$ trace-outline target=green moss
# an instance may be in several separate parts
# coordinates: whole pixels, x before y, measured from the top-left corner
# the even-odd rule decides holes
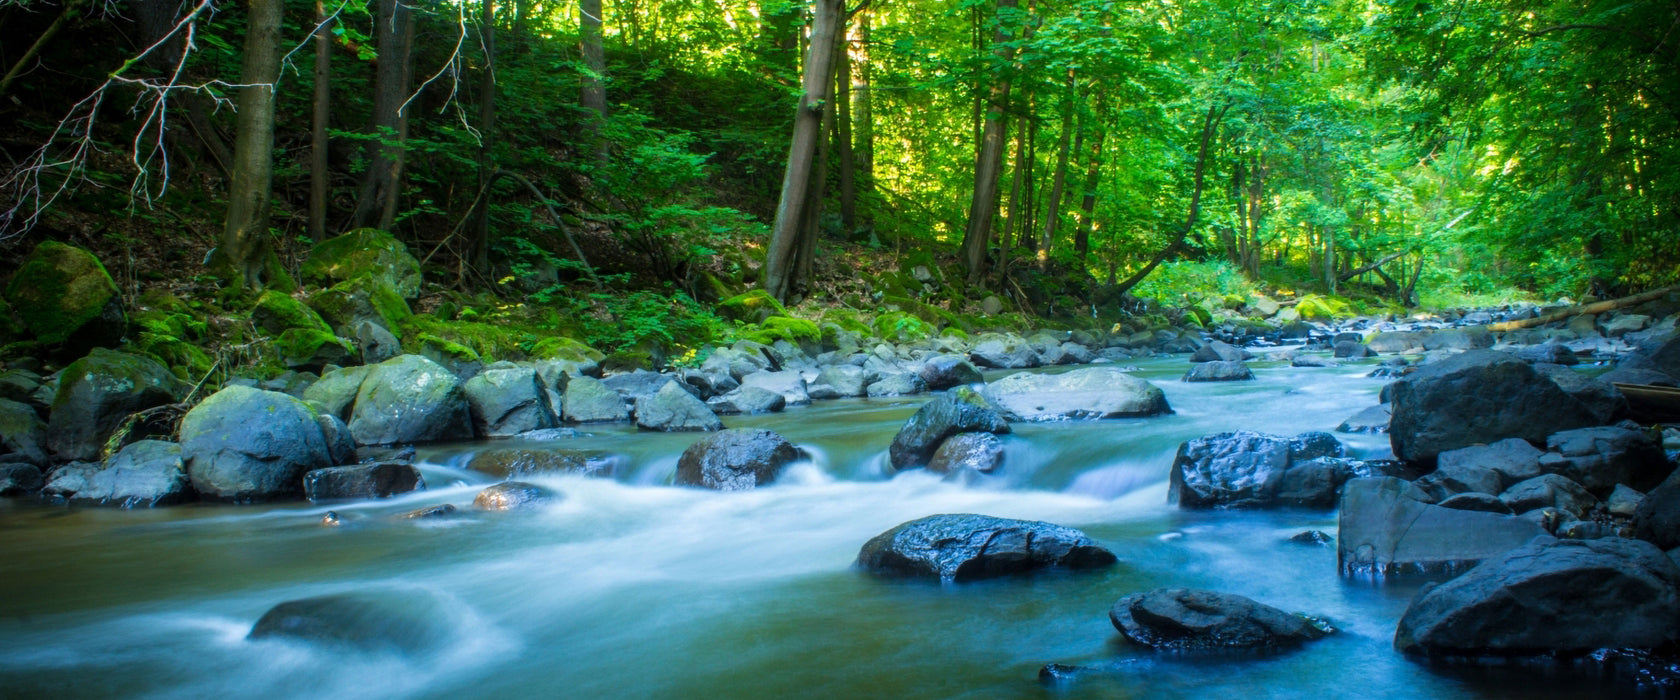
[[[278,334],[288,329],[297,328],[330,331],[329,327],[322,317],[303,303],[288,294],[273,290],[262,292],[251,311],[252,320],[257,327],[271,334]]]
[[[427,333],[420,333],[415,336],[413,346],[419,354],[435,354],[459,362],[475,362],[483,360],[481,355],[471,347]],[[405,341],[405,347],[409,346],[409,342]]]
[[[882,339],[897,343],[911,343],[925,341],[935,336],[937,330],[918,317],[904,312],[888,312],[878,316],[875,320],[873,326],[875,334]]]
[[[528,350],[538,345],[539,337],[529,329],[516,324],[481,323],[461,321],[443,321],[428,315],[415,315],[402,324],[401,340],[405,348],[418,348],[424,343],[445,343],[463,348],[473,353],[472,359],[495,360],[517,360],[527,358]],[[439,345],[438,349],[446,356],[464,358],[465,355]]]
[[[118,290],[109,274],[97,258],[86,250],[47,240],[36,247],[18,269],[5,289],[5,297],[21,320],[23,327],[41,343],[50,345],[65,342],[73,334],[98,318],[117,300]]]
[[[553,336],[538,340],[529,350],[529,355],[534,359],[578,362],[593,361],[599,363],[605,359],[606,355],[584,343],[571,337]]]
[[[379,279],[405,299],[417,296],[421,281],[421,270],[418,261],[409,254],[405,246],[389,234],[372,228],[357,229],[314,245],[300,273],[306,283],[327,287],[363,276]]]
[[[290,328],[281,333],[275,342],[275,347],[279,350],[284,362],[289,366],[323,365],[328,363],[337,364],[355,355],[354,347],[346,340],[335,336],[330,332],[316,329]]]
[[[603,370],[610,372],[623,372],[638,369],[648,369],[654,366],[653,358],[650,353],[642,350],[626,349],[620,349],[608,355],[601,363]]]
[[[1341,317],[1349,317],[1353,315],[1352,308],[1346,300],[1333,297],[1327,297],[1315,294],[1309,294],[1302,297],[1295,307],[1299,314],[1301,319],[1311,321],[1326,321]]]
[[[264,262],[263,280],[267,289],[287,294],[291,294],[299,289],[299,285],[288,270],[275,251],[269,249]]]
[[[783,305],[761,288],[725,299],[718,304],[718,312],[726,318],[749,323],[757,323],[773,316],[785,316],[788,312]]]
[[[812,321],[784,316],[775,316],[764,320],[755,328],[742,329],[741,338],[769,345],[773,344],[776,340],[785,340],[796,345],[814,345],[822,343],[822,333],[817,324]]]
[[[948,337],[957,338],[966,341],[970,340],[970,334],[961,328],[956,326],[950,326],[941,330],[940,335],[943,337]]]
[[[309,299],[308,305],[334,328],[349,330],[362,320],[373,321],[389,329],[395,329],[413,314],[406,302],[394,289],[370,277],[359,277],[338,284],[329,289],[317,293]]]

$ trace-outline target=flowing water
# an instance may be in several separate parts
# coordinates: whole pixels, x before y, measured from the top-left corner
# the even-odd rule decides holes
[[[541,510],[408,521],[394,515],[436,503],[466,505],[490,477],[460,467],[481,444],[434,446],[420,454],[429,490],[383,501],[336,505],[190,506],[144,511],[52,507],[0,500],[0,697],[111,698],[303,697],[312,698],[1055,698],[1352,697],[1603,697],[1601,683],[1513,673],[1442,671],[1404,659],[1391,649],[1392,630],[1417,587],[1339,579],[1333,548],[1288,543],[1287,537],[1308,529],[1336,532],[1334,512],[1182,512],[1166,504],[1168,469],[1180,441],[1237,428],[1284,434],[1326,429],[1376,401],[1381,381],[1364,377],[1370,365],[1301,370],[1276,362],[1255,363],[1257,382],[1182,384],[1183,357],[1140,361],[1137,373],[1163,388],[1176,414],[1157,418],[1015,426],[1000,476],[958,485],[919,471],[890,475],[884,453],[895,432],[927,397],[825,402],[772,415],[725,418],[727,426],[772,428],[813,454],[772,486],[741,494],[668,487],[679,453],[698,436],[638,433],[626,427],[592,427],[550,445],[620,454],[615,479],[565,475],[531,478],[565,496]],[[851,567],[861,543],[896,524],[927,515],[959,511],[1047,521],[1080,528],[1120,556],[1120,565],[1094,573],[1059,572],[958,585],[874,578]],[[1156,655],[1127,645],[1107,620],[1107,609],[1121,595],[1163,586],[1213,588],[1330,619],[1342,632],[1290,654],[1204,659]],[[451,632],[440,648],[416,654],[353,652],[288,641],[245,639],[253,623],[276,602],[329,593],[390,590],[423,593],[443,601],[433,616]],[[1037,671],[1052,662],[1093,668],[1072,682],[1040,684]],[[1339,435],[1356,455],[1385,456],[1386,437]],[[339,528],[319,524],[328,509],[340,514]]]

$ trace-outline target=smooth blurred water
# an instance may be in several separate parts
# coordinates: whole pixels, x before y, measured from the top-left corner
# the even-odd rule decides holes
[[[1066,698],[1341,697],[1604,697],[1603,684],[1522,674],[1443,672],[1403,659],[1391,649],[1393,627],[1417,588],[1344,581],[1336,575],[1334,549],[1285,542],[1302,530],[1336,531],[1334,512],[1185,512],[1165,505],[1167,471],[1180,441],[1238,428],[1285,434],[1327,429],[1375,401],[1382,382],[1364,377],[1370,365],[1311,370],[1256,362],[1257,382],[1182,384],[1183,358],[1140,361],[1138,373],[1163,388],[1176,414],[1157,418],[1014,426],[1001,475],[962,485],[919,472],[890,475],[883,455],[897,429],[928,397],[827,402],[765,416],[725,417],[727,426],[773,428],[814,455],[769,488],[728,494],[668,486],[679,453],[699,437],[593,426],[555,443],[495,442],[604,451],[621,456],[615,479],[555,476],[530,479],[563,493],[562,501],[533,512],[405,521],[394,515],[438,502],[466,506],[490,477],[463,469],[467,456],[489,443],[432,447],[420,454],[430,490],[384,501],[336,505],[192,506],[146,511],[51,507],[0,500],[0,697],[287,698]],[[1061,572],[960,585],[876,579],[851,567],[860,544],[897,523],[951,511],[1043,520],[1080,528],[1120,556],[1121,564],[1096,574]],[[1111,627],[1106,611],[1119,596],[1160,586],[1208,587],[1331,619],[1342,633],[1300,650],[1275,656],[1193,660],[1132,649]],[[444,600],[452,638],[441,650],[414,656],[362,653],[244,637],[264,611],[282,601],[327,593],[394,588],[418,589]],[[1072,684],[1043,685],[1036,672],[1051,661],[1095,667]],[[1356,455],[1384,456],[1385,437],[1338,435]],[[319,524],[328,509],[341,515],[339,528]]]

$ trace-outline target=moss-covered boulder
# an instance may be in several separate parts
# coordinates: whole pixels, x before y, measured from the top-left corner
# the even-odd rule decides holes
[[[743,329],[739,335],[743,339],[749,340],[767,345],[773,345],[779,340],[786,341],[797,346],[808,354],[815,354],[821,351],[823,343],[823,334],[816,323],[808,320],[784,316],[772,316],[759,323],[757,328]]]
[[[5,290],[5,298],[19,318],[25,330],[45,345],[61,346],[64,353],[73,357],[93,347],[110,347],[119,342],[127,330],[127,319],[115,283],[98,259],[86,250],[48,240],[37,246],[13,275]]]
[[[305,283],[326,287],[330,287],[346,281],[366,276],[395,291],[404,299],[414,299],[418,294],[421,282],[421,271],[419,263],[407,250],[405,246],[389,234],[372,228],[357,229],[315,245],[310,251],[301,271]]]
[[[427,358],[448,370],[463,381],[477,374],[483,369],[485,362],[481,355],[471,347],[427,333],[420,333],[408,345],[414,353]]]
[[[1322,296],[1315,294],[1309,294],[1300,298],[1295,308],[1301,320],[1314,321],[1328,321],[1337,318],[1354,316],[1352,307],[1343,299]]]
[[[886,341],[897,343],[915,343],[925,341],[935,336],[937,332],[935,328],[917,316],[903,312],[888,312],[878,316],[873,325],[874,334]]]
[[[438,364],[421,356],[409,354],[388,360],[374,367],[360,384],[348,425],[358,445],[384,445],[470,439],[474,437],[469,406],[457,377]]]
[[[718,304],[718,313],[730,319],[750,323],[759,323],[773,316],[786,316],[787,310],[781,303],[762,289],[757,289],[725,299]]]
[[[210,372],[215,360],[202,348],[208,336],[208,324],[201,320],[193,310],[176,301],[168,306],[144,306],[133,316],[128,350],[153,356],[170,368],[175,375],[183,380],[196,381]]]
[[[598,363],[605,359],[605,354],[574,338],[557,336],[542,338],[530,348],[529,354],[532,359],[541,360],[558,360],[582,364],[587,363]]]
[[[332,330],[318,313],[291,295],[271,290],[261,293],[251,311],[252,322],[260,330],[271,335],[278,335],[289,329],[310,329],[322,331]]]
[[[48,446],[60,459],[86,461],[99,460],[104,444],[132,413],[178,401],[184,392],[184,385],[163,365],[150,357],[95,347],[89,355],[74,362],[63,371],[48,422]]]
[[[355,350],[350,342],[325,330],[302,328],[291,328],[282,332],[275,342],[285,364],[289,368],[301,370],[318,371],[328,364],[342,365],[355,356]]]
[[[356,326],[363,322],[375,323],[395,333],[403,322],[413,315],[407,303],[396,289],[371,277],[363,276],[337,284],[311,296],[307,304],[326,321],[337,334],[352,335]]]

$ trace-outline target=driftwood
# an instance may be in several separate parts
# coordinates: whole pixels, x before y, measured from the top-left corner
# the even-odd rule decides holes
[[[1500,332],[1538,326],[1567,319],[1582,314],[1596,314],[1658,299],[1680,290],[1680,285],[1673,285],[1630,296],[1571,307],[1532,318],[1491,324],[1487,326],[1490,331]]]

